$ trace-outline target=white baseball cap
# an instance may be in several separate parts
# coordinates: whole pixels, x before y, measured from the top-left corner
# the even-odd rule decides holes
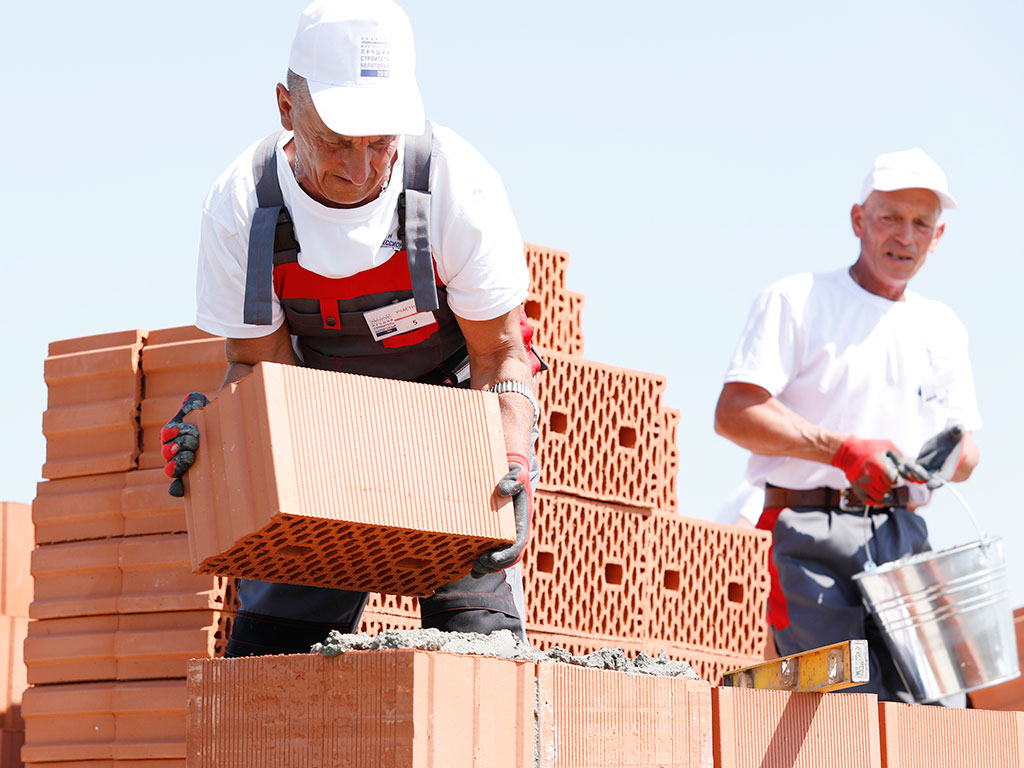
[[[290,53],[289,69],[307,80],[313,103],[323,122],[334,132],[348,136],[422,134],[425,119],[422,101],[415,77],[415,51],[411,25],[405,12],[392,0],[315,0],[303,10]]]
[[[865,179],[862,187],[860,203],[863,204],[872,191],[890,191],[915,188],[929,189],[938,196],[943,210],[955,209],[957,205],[956,200],[950,195],[946,176],[937,163],[918,147],[912,149],[882,154],[876,158],[872,169]]]

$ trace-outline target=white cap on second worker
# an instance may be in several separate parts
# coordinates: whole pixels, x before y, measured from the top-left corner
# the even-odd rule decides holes
[[[947,178],[937,163],[920,148],[911,149],[882,154],[875,159],[873,167],[863,183],[860,201],[862,205],[872,191],[891,191],[915,188],[928,189],[937,195],[944,210],[955,209],[957,205],[956,200],[950,195]]]
[[[404,11],[391,0],[316,0],[303,10],[291,50],[288,68],[307,80],[314,105],[323,122],[335,133],[350,136],[421,134],[424,128],[424,109],[415,77],[415,50],[411,25]]]

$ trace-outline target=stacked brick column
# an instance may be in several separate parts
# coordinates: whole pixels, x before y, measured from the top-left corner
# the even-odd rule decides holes
[[[33,545],[30,507],[22,504],[3,502],[0,506],[0,730],[0,767],[13,768],[21,765],[19,754],[24,737],[24,723],[22,717],[22,699],[26,684],[26,673],[23,658],[23,646],[27,631],[29,608],[32,592],[29,559]]]
[[[184,768],[185,675],[188,659],[221,655],[235,609],[232,580],[191,573],[183,503],[168,496],[159,450],[159,431],[189,390],[216,392],[224,375],[223,341],[189,328],[150,332],[136,330],[53,343],[44,367],[49,396],[43,422],[48,454],[32,511],[37,546],[30,559],[34,590],[24,651],[29,689],[24,693],[25,743],[21,757],[28,766],[90,765],[147,768]]]

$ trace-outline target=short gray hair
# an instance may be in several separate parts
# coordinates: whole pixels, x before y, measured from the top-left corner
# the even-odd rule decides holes
[[[286,86],[294,105],[304,107],[312,107],[312,101],[307,82],[305,78],[288,69],[286,79]]]

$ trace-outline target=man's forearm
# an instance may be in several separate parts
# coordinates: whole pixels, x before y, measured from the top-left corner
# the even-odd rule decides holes
[[[532,452],[532,431],[535,413],[533,406],[528,398],[517,392],[505,392],[498,395],[502,424],[507,452],[528,455]],[[510,356],[496,365],[471,364],[472,377],[471,386],[475,389],[485,389],[501,381],[516,381],[521,383],[536,395],[528,363],[524,357],[520,361],[517,356]]]

